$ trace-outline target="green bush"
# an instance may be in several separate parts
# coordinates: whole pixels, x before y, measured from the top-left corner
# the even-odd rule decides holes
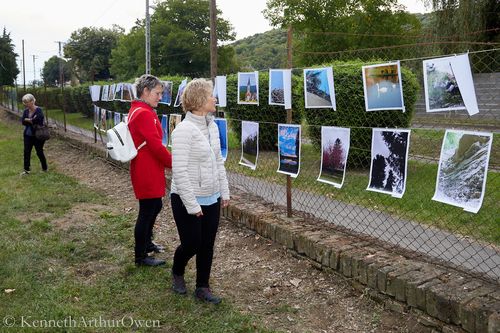
[[[241,105],[237,104],[238,82],[237,74],[227,75],[227,107],[225,111],[228,116],[232,130],[236,133],[237,137],[241,139],[241,122],[242,120],[259,122],[259,149],[266,150],[277,150],[277,123],[286,123],[286,118],[287,112],[283,106],[279,106],[269,105],[268,101],[269,91],[269,72],[259,72],[259,105]],[[301,106],[301,100],[303,104],[303,96],[297,95],[297,90],[293,90],[292,95],[292,117],[293,123],[298,124],[302,123],[303,113],[303,106]],[[299,79],[295,75],[292,79],[292,85],[296,85],[300,84]]]
[[[320,151],[321,143],[321,126],[330,126],[347,127],[351,129],[351,138],[349,155],[347,164],[349,168],[369,168],[371,156],[371,138],[372,128],[409,128],[415,109],[415,103],[420,89],[415,74],[405,67],[401,68],[404,102],[406,109],[404,113],[398,110],[376,111],[367,112],[365,108],[364,93],[362,75],[362,66],[367,64],[362,62],[337,62],[328,64],[319,65],[314,67],[324,67],[333,66],[337,110],[329,109],[305,109],[306,120],[309,125],[309,136],[315,148]],[[303,85],[294,85],[294,90],[303,97]],[[301,106],[305,105],[302,99]]]

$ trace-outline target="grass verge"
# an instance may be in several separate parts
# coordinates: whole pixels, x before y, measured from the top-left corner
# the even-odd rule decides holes
[[[226,301],[218,307],[198,303],[189,296],[185,297],[174,295],[169,291],[170,281],[169,268],[148,269],[135,267],[131,262],[133,242],[133,223],[135,216],[113,213],[113,209],[106,204],[106,197],[53,170],[45,174],[35,167],[31,175],[22,177],[18,174],[22,165],[22,146],[19,132],[0,124],[0,155],[2,159],[0,166],[0,250],[0,318],[0,332],[26,332],[35,327],[42,332],[127,332],[131,331],[144,332],[158,331],[179,332],[268,332],[258,326],[255,318],[241,314]],[[33,153],[33,165],[39,162]]]

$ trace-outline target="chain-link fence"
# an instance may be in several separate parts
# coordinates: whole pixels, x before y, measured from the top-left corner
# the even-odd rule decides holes
[[[292,182],[292,208],[350,230],[464,269],[500,280],[500,239],[499,184],[500,154],[499,150],[500,106],[499,84],[500,80],[500,50],[497,45],[481,43],[455,43],[447,41],[437,41],[343,51],[311,51],[302,47],[300,41],[301,35],[295,35],[293,42],[293,59],[298,59],[298,65],[293,70],[293,74],[302,78],[302,69],[333,65],[335,85],[339,95],[336,101],[337,111],[330,109],[293,109],[293,115],[302,112],[302,123],[300,173]],[[494,133],[482,206],[477,214],[466,212],[461,208],[433,201],[442,143],[446,129],[461,129]],[[470,116],[465,110],[427,113],[425,108],[422,61],[437,58],[468,51],[480,114]],[[228,107],[225,113],[229,121],[229,151],[226,163],[231,186],[241,191],[249,192],[277,205],[286,205],[286,176],[277,172],[279,165],[278,153],[275,149],[259,151],[256,170],[239,164],[241,156],[240,120],[252,120],[261,123],[261,132],[265,125],[274,127],[278,136],[278,123],[238,116]],[[406,177],[406,189],[401,199],[367,190],[370,179],[371,128],[395,128],[411,129]],[[406,105],[409,122],[406,126],[395,126],[393,120],[403,113],[397,110],[365,112],[363,94],[361,65],[381,64],[399,60],[403,70],[403,77],[413,75],[417,81],[415,105]],[[321,147],[317,139],[322,127],[333,125],[351,129],[351,142],[345,178],[342,189],[317,181],[321,167]],[[342,87],[350,83],[335,76],[345,68],[354,66],[358,71],[358,89],[343,95]],[[17,108],[15,90],[4,87],[2,104],[11,109]],[[89,138],[94,135],[90,132],[76,127],[69,129]],[[345,117],[345,110],[362,110],[351,114]],[[343,112],[345,123],[335,115]],[[376,113],[387,113],[385,117],[377,118]],[[286,49],[277,57],[285,59]],[[403,80],[403,91],[409,87]],[[267,101],[267,96],[261,96],[260,101]],[[334,33],[323,33],[325,38]],[[56,127],[62,123],[51,122]]]
[[[301,68],[293,68],[294,74],[301,75],[303,68],[320,67],[333,64],[334,74],[341,66],[349,66],[338,61],[354,61],[358,67],[360,80],[362,75],[360,61],[365,65],[386,63],[399,60],[402,68],[409,69],[417,77],[419,88],[410,123],[405,129],[411,130],[407,168],[406,190],[402,198],[395,198],[387,194],[367,191],[370,175],[370,169],[360,155],[349,160],[343,186],[339,189],[331,185],[317,181],[321,167],[321,148],[314,144],[313,133],[319,133],[321,126],[340,126],[350,128],[351,132],[350,152],[362,151],[369,156],[372,135],[364,136],[360,144],[353,144],[353,135],[358,130],[370,130],[374,128],[394,128],[392,121],[378,122],[372,118],[371,112],[352,113],[352,117],[361,117],[355,122],[365,125],[353,126],[329,120],[328,114],[355,108],[365,110],[364,100],[357,98],[337,98],[337,111],[330,109],[317,109],[306,112],[302,125],[302,137],[300,173],[292,182],[292,208],[307,213],[353,231],[379,239],[394,245],[470,271],[500,279],[500,252],[498,246],[500,239],[499,185],[500,155],[499,149],[500,105],[500,61],[498,45],[482,43],[456,43],[445,41],[435,41],[368,49],[330,52],[325,51],[311,52],[302,49],[300,43],[294,41],[302,36],[294,36],[293,57],[299,56]],[[432,200],[435,190],[441,148],[446,129],[477,131],[494,133],[482,206],[477,214],[467,212],[459,208]],[[423,60],[468,52],[480,114],[469,116],[466,110],[427,113],[425,107],[423,77]],[[230,151],[226,165],[230,173],[231,186],[259,195],[265,200],[280,205],[286,205],[286,176],[276,172],[280,164],[277,151],[259,151],[256,171],[240,165],[241,150],[239,146]],[[310,121],[309,112],[322,113],[323,122]],[[240,139],[236,134],[232,140],[238,144]],[[380,111],[393,112],[395,118],[401,111]],[[335,81],[335,88],[344,83]]]

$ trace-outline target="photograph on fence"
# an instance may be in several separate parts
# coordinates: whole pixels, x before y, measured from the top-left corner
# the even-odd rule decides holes
[[[336,111],[335,91],[334,86],[333,71],[331,67],[325,67],[327,68],[304,69],[304,88],[305,108],[332,108]]]
[[[96,102],[100,100],[100,96],[101,88],[99,85],[92,85],[90,86],[89,87],[90,93],[92,102]]]
[[[115,96],[116,86],[118,85],[114,84],[112,84],[109,86],[108,97],[108,101],[113,101]]]
[[[113,99],[116,100],[122,100],[123,98],[123,83],[118,83],[114,85],[116,86],[115,87],[113,95]]]
[[[107,114],[108,114],[107,110],[101,108],[100,111],[100,118],[99,129],[105,131],[108,129],[107,122]]]
[[[107,111],[106,117],[107,129],[111,129],[114,125],[113,115],[113,111]]]
[[[462,68],[453,68],[452,63],[452,57],[447,57],[443,58],[423,60],[424,85],[426,108],[426,112],[433,112],[457,110],[466,110],[465,105],[459,85],[455,74],[460,70],[465,70]]]
[[[301,132],[301,125],[285,124],[278,124],[278,152],[279,164],[277,172],[283,173],[289,175],[294,178],[298,176],[300,169]]]
[[[365,105],[366,111],[391,110],[400,110],[405,111],[400,70],[400,64],[398,60],[397,62],[365,66],[362,66],[362,71],[364,90]]]
[[[241,126],[241,143],[242,151],[240,160],[239,164],[249,167],[255,171],[257,164],[259,149],[259,123],[255,122],[246,121],[242,121]]]
[[[217,76],[216,75],[214,88],[213,95],[216,99],[216,106],[222,107],[226,107],[227,103],[227,83],[226,76]]]
[[[100,117],[100,108],[95,105],[93,105],[94,122],[93,126],[95,127],[93,128],[99,129]]]
[[[133,100],[132,85],[131,83],[124,83],[123,86],[122,101],[131,101]]]
[[[121,122],[121,114],[117,112],[114,112],[114,119],[113,117],[114,122],[113,126],[115,126]]]
[[[223,118],[216,118],[214,121],[218,127],[220,143],[221,153],[223,160],[226,161],[228,152],[228,145],[227,124],[227,120]]]
[[[162,81],[164,87],[161,99],[159,103],[167,105],[171,105],[172,97],[172,92],[173,82],[169,81]]]
[[[172,145],[172,141],[171,139],[173,130],[175,129],[177,125],[181,123],[182,119],[182,115],[180,114],[171,114],[169,115],[168,130],[168,137],[167,141],[168,143],[168,147],[171,147]]]
[[[477,213],[481,207],[484,195],[492,142],[492,133],[478,132],[459,130],[446,130],[442,145],[437,177],[435,193],[432,199],[433,200],[460,207],[469,212]]]
[[[344,181],[348,155],[350,144],[350,128],[345,128],[326,126],[321,126],[321,143],[322,149],[320,173],[317,180],[326,183],[330,184],[337,188],[341,188]]]
[[[285,69],[286,70],[276,69],[269,69],[269,105],[274,105],[283,106],[287,109],[291,109],[291,70]]]
[[[102,90],[101,101],[108,101],[109,89],[109,85],[104,85],[103,87],[102,85]]]
[[[136,83],[131,83],[129,87],[130,87],[131,95],[131,100],[133,100],[138,99],[137,92],[137,88],[135,84]]]
[[[372,128],[372,135],[371,156],[370,179],[367,190],[389,194],[397,198],[401,198],[405,192],[407,168],[410,134],[410,130]]]
[[[163,114],[161,119],[162,135],[162,143],[166,148],[168,144],[168,115]]]
[[[174,107],[179,107],[181,103],[181,96],[187,84],[187,79],[184,79],[179,86],[178,90],[174,104]]]
[[[253,72],[238,72],[238,99],[237,104],[250,104],[257,105],[259,104],[258,91],[258,71]]]

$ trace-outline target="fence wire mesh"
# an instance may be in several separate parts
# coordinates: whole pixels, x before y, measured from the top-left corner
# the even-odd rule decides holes
[[[500,83],[500,45],[493,44],[436,40],[398,45],[341,51],[332,51],[307,48],[300,42],[302,34],[296,34],[293,40],[294,73],[300,75],[303,68],[319,66],[337,61],[354,60],[374,64],[399,60],[402,67],[408,68],[417,76],[420,88],[410,128],[409,155],[405,195],[399,199],[386,194],[367,191],[370,169],[360,167],[347,169],[344,183],[341,189],[317,181],[321,163],[321,152],[313,146],[310,133],[319,130],[320,126],[308,124],[306,116],[302,124],[302,139],[300,173],[292,182],[292,208],[356,232],[369,236],[442,262],[500,281],[500,234],[499,187],[500,153],[499,147],[500,109],[500,96],[498,87]],[[459,208],[431,200],[435,190],[441,146],[446,129],[460,129],[493,133],[493,140],[482,207],[477,214],[466,212]],[[422,60],[468,52],[480,114],[470,116],[465,110],[427,113],[425,109]],[[240,165],[241,149],[240,139],[229,122],[229,151],[226,165],[231,187],[260,196],[263,200],[282,206],[286,206],[286,176],[277,172],[279,160],[277,151],[259,151],[256,170]],[[2,104],[11,109],[17,109],[15,89],[4,88]],[[352,100],[338,99],[337,109],[353,108]],[[67,129],[89,138],[93,136],[93,132],[74,127]],[[350,150],[365,150],[371,143],[366,141],[362,148],[351,144]],[[286,60],[286,49],[276,57]],[[321,33],[326,40],[336,33]],[[354,107],[364,110],[366,106],[361,103]],[[52,121],[53,126],[61,127],[63,123]],[[389,124],[379,123],[375,127],[384,128]],[[351,130],[371,128],[351,126]],[[324,109],[317,112],[336,112]],[[230,118],[231,110],[225,110]],[[242,120],[232,119],[236,124]]]

